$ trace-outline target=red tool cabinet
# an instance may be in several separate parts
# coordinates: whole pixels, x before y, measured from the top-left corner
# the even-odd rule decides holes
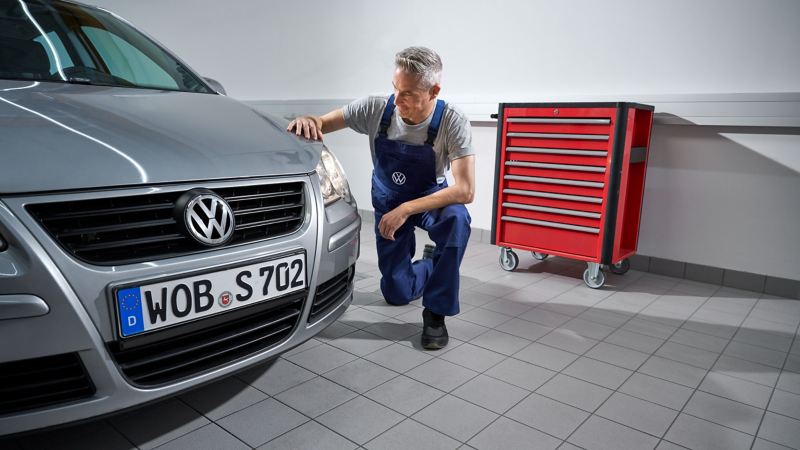
[[[531,251],[535,259],[544,260],[549,254],[586,261],[589,265],[583,275],[584,282],[591,288],[601,288],[605,281],[603,266],[618,274],[625,273],[629,267],[628,257],[636,252],[646,169],[654,107],[633,103],[500,103],[498,113],[497,161],[492,230],[492,243],[501,247],[500,265],[508,271],[515,270],[520,260],[512,249]]]

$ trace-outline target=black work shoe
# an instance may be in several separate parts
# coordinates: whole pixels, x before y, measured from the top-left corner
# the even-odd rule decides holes
[[[433,259],[433,255],[435,250],[435,246],[434,245],[426,244],[423,251],[422,258],[423,259]]]
[[[449,341],[449,336],[444,321],[444,316],[436,314],[426,308],[423,311],[423,330],[421,340],[422,347],[427,350],[437,350],[445,347]]]

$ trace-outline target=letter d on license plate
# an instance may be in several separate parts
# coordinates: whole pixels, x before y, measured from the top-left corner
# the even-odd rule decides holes
[[[307,288],[304,253],[234,268],[194,276],[122,288],[115,290],[120,337],[128,337],[203,318],[279,297]]]

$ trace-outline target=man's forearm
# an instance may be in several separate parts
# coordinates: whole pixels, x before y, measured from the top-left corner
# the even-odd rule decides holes
[[[403,203],[400,207],[404,209],[405,213],[409,216],[428,211],[441,208],[451,204],[467,204],[472,202],[473,198],[473,193],[466,189],[457,185],[449,186],[436,192],[414,200]]]

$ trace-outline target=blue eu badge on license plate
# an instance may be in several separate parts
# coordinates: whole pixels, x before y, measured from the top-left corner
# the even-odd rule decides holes
[[[117,300],[120,324],[123,336],[129,336],[144,331],[144,326],[142,304],[141,292],[139,287],[117,290]]]

